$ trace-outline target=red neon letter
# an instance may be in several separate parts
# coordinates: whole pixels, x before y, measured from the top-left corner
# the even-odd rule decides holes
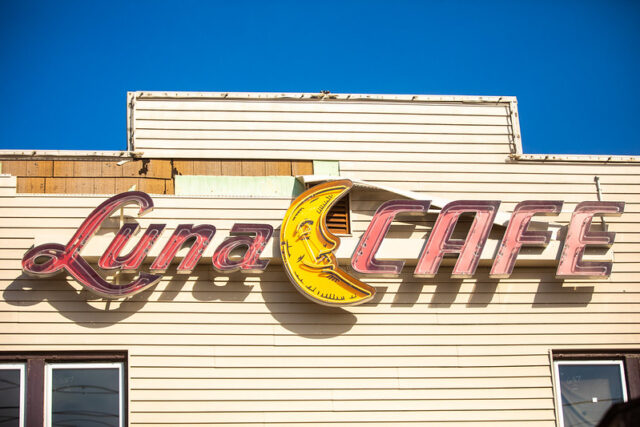
[[[551,236],[551,231],[531,231],[527,230],[532,217],[537,214],[544,215],[558,215],[561,211],[563,201],[539,201],[531,200],[521,202],[515,207],[490,273],[490,278],[508,278],[512,273],[516,260],[518,254],[523,244],[534,246],[545,246],[549,243]]]
[[[164,273],[179,250],[187,239],[195,236],[195,241],[192,245],[188,253],[179,265],[177,269],[177,274],[188,274],[193,270],[200,259],[204,251],[209,244],[217,229],[212,225],[201,225],[194,227],[193,224],[183,224],[177,226],[174,233],[161,252],[151,265],[150,271]]]
[[[231,235],[246,234],[255,234],[254,237],[247,235],[241,235],[229,238],[222,242],[215,251],[212,258],[212,262],[215,269],[220,272],[232,272],[238,270],[248,273],[262,273],[268,265],[269,260],[260,260],[259,257],[273,233],[273,226],[266,224],[234,224],[230,233]],[[231,252],[235,249],[243,246],[247,247],[245,254],[241,260],[234,261],[230,259]]]
[[[598,214],[609,216],[620,216],[624,210],[625,202],[602,202],[593,201],[589,202],[582,202],[577,205],[572,215],[556,275],[557,278],[569,278],[578,276],[585,278],[598,278],[607,277],[611,274],[612,262],[589,262],[582,259],[586,245],[603,245],[608,247],[613,244],[615,236],[614,232],[601,232],[589,231],[593,215]]]
[[[381,261],[376,259],[375,256],[395,217],[398,213],[403,212],[422,213],[427,211],[430,205],[430,201],[403,200],[393,200],[384,203],[380,206],[374,215],[366,231],[355,250],[352,260],[352,267],[357,271],[361,273],[384,275],[399,275],[404,265],[404,261],[396,260],[389,260]]]
[[[132,235],[136,232],[139,227],[138,224],[128,223],[130,224],[124,224],[98,262],[99,267],[103,269],[120,269],[126,272],[134,272],[141,264],[165,227],[165,224],[154,224],[150,225],[136,246],[125,256],[119,256],[120,252],[127,243]]]
[[[445,253],[459,253],[458,259],[453,270],[451,278],[464,278],[471,277],[475,271],[501,201],[453,201],[442,208],[427,242],[422,252],[414,273],[418,277],[435,277]],[[467,236],[464,240],[452,239],[451,236],[461,214],[466,212],[476,212],[475,217]]]
[[[22,263],[24,271],[33,275],[46,277],[54,274],[62,269],[66,270],[85,287],[98,295],[109,298],[116,298],[137,293],[153,285],[159,281],[161,276],[144,273],[140,273],[137,279],[127,284],[118,286],[105,281],[79,254],[81,250],[95,233],[103,222],[117,209],[128,204],[137,203],[140,207],[139,216],[152,210],[153,202],[150,196],[142,192],[135,191],[118,194],[108,199],[97,207],[84,221],[66,246],[54,243],[41,245],[30,250],[24,255]],[[36,260],[44,258],[43,263]]]

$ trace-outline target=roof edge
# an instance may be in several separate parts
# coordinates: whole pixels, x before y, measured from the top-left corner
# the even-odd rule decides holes
[[[35,158],[39,159],[48,158],[60,158],[69,159],[78,158],[115,159],[119,158],[123,159],[140,158],[144,154],[141,152],[121,150],[122,151],[103,151],[81,150],[0,150],[0,160],[5,160],[28,159]]]
[[[330,100],[343,101],[384,101],[407,102],[448,102],[471,103],[504,103],[517,102],[517,98],[513,96],[454,95],[430,95],[408,94],[360,94],[332,93],[328,91],[323,91],[316,93],[266,92],[203,92],[157,91],[136,91],[127,93],[134,95],[136,99],[169,98],[178,98],[225,99],[265,100],[265,99],[326,101]]]
[[[517,153],[509,155],[510,160],[517,162],[540,162],[544,163],[559,162],[575,162],[598,163],[602,163],[606,164],[611,163],[640,163],[640,156],[607,155],[572,154],[522,154]]]

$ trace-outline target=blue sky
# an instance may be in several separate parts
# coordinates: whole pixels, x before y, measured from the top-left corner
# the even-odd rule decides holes
[[[567,153],[640,155],[640,145],[636,125],[640,110],[640,1],[469,1],[218,1],[48,1],[0,0],[0,149],[79,149],[118,150],[126,148],[126,92],[137,90],[194,91],[246,91],[364,93],[505,95],[518,96],[524,153]]]

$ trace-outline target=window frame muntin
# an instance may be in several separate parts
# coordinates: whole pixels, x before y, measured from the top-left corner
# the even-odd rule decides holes
[[[26,397],[26,363],[3,363],[0,359],[0,370],[16,370],[16,369],[20,371],[19,398],[20,409],[19,410],[19,427],[24,427],[26,415],[25,409]]]
[[[617,359],[606,359],[598,358],[590,359],[582,357],[584,358],[573,358],[569,359],[565,358],[553,359],[553,369],[554,379],[553,383],[554,395],[554,399],[558,416],[557,423],[559,427],[565,427],[564,422],[562,399],[562,395],[560,385],[559,365],[618,365],[620,370],[623,395],[623,402],[628,402],[628,386],[625,372],[626,368],[625,364],[625,360]]]
[[[75,363],[77,362],[66,363],[62,361],[57,361],[53,362],[45,362],[44,373],[44,426],[51,427],[52,415],[52,381],[53,369],[109,369],[118,368],[119,397],[118,401],[119,427],[124,427],[124,408],[125,404],[124,373],[124,361],[104,362],[93,362]]]

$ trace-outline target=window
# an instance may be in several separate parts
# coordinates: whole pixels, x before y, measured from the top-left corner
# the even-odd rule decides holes
[[[108,426],[121,427],[126,425],[126,353],[108,353],[100,352],[78,353],[56,353],[34,352],[25,354],[14,354],[0,353],[0,427],[22,427],[26,425],[43,425],[47,426],[64,425]]]
[[[640,377],[638,373],[638,362],[640,354],[619,352],[605,352],[591,353],[563,352],[554,354],[554,368],[556,404],[558,409],[559,425],[563,427],[575,427],[596,426],[611,406],[638,396]]]
[[[24,364],[0,364],[0,426],[7,427],[11,426],[24,427],[24,418],[25,370]]]
[[[79,425],[123,426],[123,386],[122,363],[98,364],[59,363],[46,365],[45,388],[46,426]]]

